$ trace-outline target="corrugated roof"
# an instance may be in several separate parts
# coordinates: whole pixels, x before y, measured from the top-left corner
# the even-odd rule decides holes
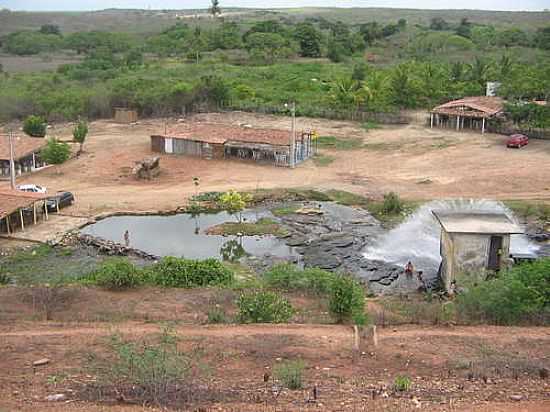
[[[483,96],[479,96],[475,97],[468,97],[461,99],[448,102],[438,106],[431,111],[435,113],[445,114],[454,116],[458,115],[468,117],[490,117],[502,112],[504,105],[504,100],[499,97]]]
[[[16,160],[38,151],[47,144],[45,138],[34,138],[23,135],[13,135],[14,155],[14,159]],[[0,134],[0,160],[10,160],[10,154],[9,139],[7,134]]]
[[[34,202],[45,199],[49,196],[44,194],[28,192],[19,191],[8,189],[0,189],[0,219],[1,219],[11,214],[21,208],[31,206]]]
[[[445,231],[449,233],[495,234],[519,234],[524,231],[504,213],[498,213],[478,212],[474,211],[470,212],[457,212],[433,211],[432,213],[437,219]]]
[[[271,129],[263,129],[220,124],[192,122],[194,123],[182,123],[172,130],[167,131],[167,133],[159,135],[165,137],[197,141],[213,144],[223,144],[229,140],[254,143],[260,143],[276,145],[284,145],[288,146],[290,143],[290,131]]]

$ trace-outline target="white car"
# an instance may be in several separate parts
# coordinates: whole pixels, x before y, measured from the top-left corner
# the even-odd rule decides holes
[[[27,184],[25,185],[21,185],[17,186],[17,189],[21,191],[37,193],[45,193],[47,192],[46,188],[38,185],[31,184]]]

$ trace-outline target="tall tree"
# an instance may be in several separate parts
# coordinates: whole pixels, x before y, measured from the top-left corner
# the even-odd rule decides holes
[[[219,6],[219,0],[211,0],[211,5],[209,9],[210,14],[215,18],[216,17],[219,15],[221,15],[221,9]]]
[[[77,124],[73,130],[73,137],[75,141],[79,143],[79,147],[78,154],[82,153],[83,149],[83,146],[88,133],[88,124],[87,122],[83,120],[79,120]]]
[[[321,53],[321,33],[310,23],[301,23],[297,25],[294,35],[300,46],[300,53],[302,57],[319,57]]]

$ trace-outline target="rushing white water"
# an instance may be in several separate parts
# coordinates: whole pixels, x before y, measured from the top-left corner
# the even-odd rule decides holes
[[[367,259],[378,260],[399,265],[404,265],[411,260],[419,269],[430,271],[437,270],[440,260],[440,225],[432,214],[433,210],[464,212],[472,211],[496,213],[504,213],[512,220],[517,223],[514,213],[500,202],[488,200],[460,199],[444,200],[432,201],[421,206],[416,212],[411,215],[401,224],[380,237],[373,245],[366,248],[364,255]],[[538,248],[523,235],[511,235],[511,252],[518,253],[535,253]]]

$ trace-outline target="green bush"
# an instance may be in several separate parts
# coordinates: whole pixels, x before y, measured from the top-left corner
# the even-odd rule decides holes
[[[342,322],[352,320],[357,324],[362,324],[366,323],[366,316],[364,312],[365,300],[364,291],[362,287],[356,280],[349,276],[342,275],[335,278],[332,284],[329,300],[329,312],[336,318],[338,322]]]
[[[300,360],[294,361],[285,361],[278,365],[273,368],[275,378],[282,382],[283,385],[289,389],[294,390],[301,389],[303,386],[303,378],[304,362]]]
[[[280,264],[274,266],[264,273],[264,279],[267,285],[274,288],[289,290],[301,290],[318,294],[326,294],[330,292],[334,279],[338,276],[333,273],[316,268],[310,268],[303,270],[298,268],[294,265],[290,264]]]
[[[227,323],[227,319],[225,311],[221,308],[217,306],[215,306],[210,309],[207,314],[207,323],[210,324],[222,324]]]
[[[393,192],[390,192],[386,194],[385,193],[382,208],[382,212],[386,214],[398,214],[402,212],[404,208],[403,203],[400,198],[399,195]]]
[[[100,267],[85,278],[85,282],[91,283],[106,289],[113,290],[120,290],[132,288],[138,286],[141,282],[141,278],[140,271],[130,262],[125,258],[110,258],[103,262]]]
[[[124,339],[118,335],[114,335],[111,339],[111,348],[112,354],[109,358],[96,360],[99,364],[94,366],[98,371],[98,381],[93,384],[99,392],[109,393],[114,392],[119,396],[137,400],[144,404],[152,404],[163,405],[177,401],[182,402],[187,398],[188,392],[180,389],[192,384],[191,369],[195,370],[195,359],[178,348],[178,336],[169,329],[164,329],[157,341],[146,340],[135,342]]]
[[[0,266],[0,285],[7,285],[11,283],[11,279],[9,275],[5,273],[2,272],[2,268]]]
[[[410,390],[412,383],[410,378],[406,376],[397,376],[395,379],[394,384],[394,388],[396,391],[405,392]]]
[[[39,116],[30,115],[26,118],[23,125],[23,131],[28,135],[32,137],[43,137],[46,135],[46,131],[47,123],[45,119]]]
[[[258,291],[246,292],[240,295],[237,304],[239,311],[239,319],[241,323],[283,323],[288,321],[294,314],[294,310],[291,304],[283,297],[271,291]]]
[[[467,289],[464,293],[458,295],[456,300],[457,312],[464,322],[486,322],[496,324],[509,325],[526,323],[547,324],[550,320],[550,259],[542,259],[535,262],[518,265],[494,279],[483,281],[476,285]]]
[[[147,280],[151,283],[166,287],[179,287],[186,288],[201,287],[219,285],[228,285],[234,280],[234,276],[233,272],[216,259],[196,260],[191,260],[173,257],[165,257],[158,263],[150,267],[147,271]]]

